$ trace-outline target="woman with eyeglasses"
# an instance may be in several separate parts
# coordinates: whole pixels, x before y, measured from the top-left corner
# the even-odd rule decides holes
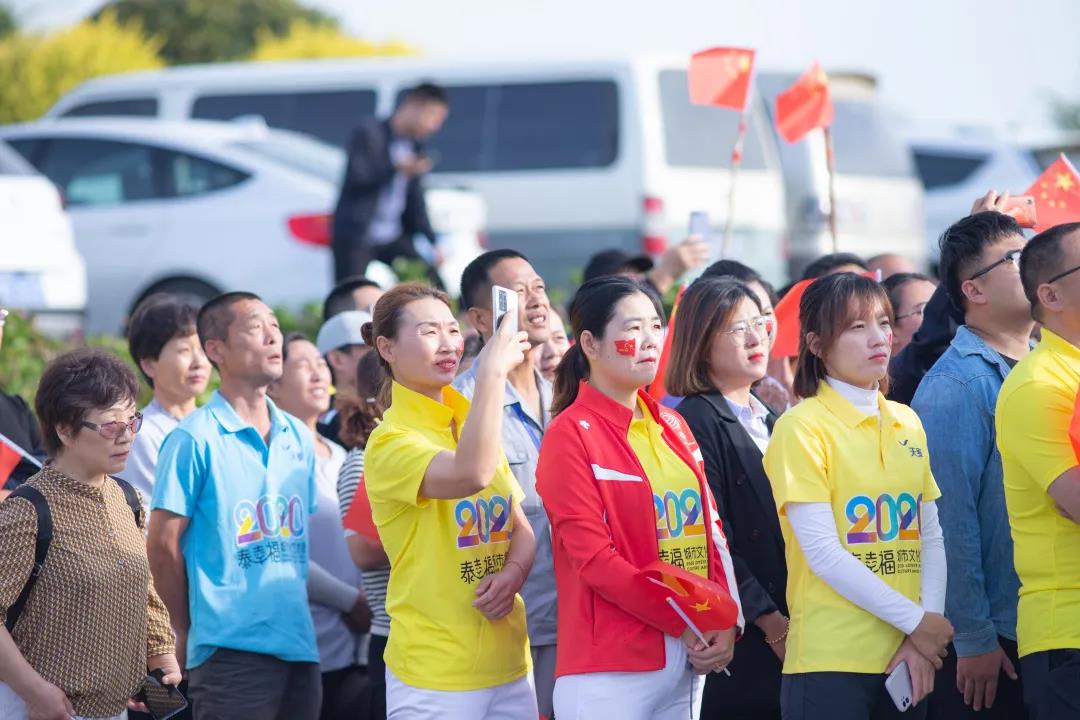
[[[923,323],[924,310],[934,293],[938,283],[921,273],[898,273],[888,277],[881,283],[887,293],[895,313],[894,332],[892,344],[892,355],[895,356],[909,344]]]
[[[731,720],[778,720],[781,671],[788,626],[785,592],[787,575],[783,541],[772,492],[762,461],[777,416],[755,395],[751,387],[767,373],[769,342],[769,318],[764,315],[760,298],[749,285],[728,277],[712,276],[697,279],[684,294],[674,324],[674,341],[665,384],[671,393],[685,397],[677,407],[700,446],[706,477],[714,495],[724,531],[727,535],[747,628],[730,666],[731,675],[710,674],[705,684],[702,717],[721,717]]]
[[[108,352],[83,348],[55,359],[43,372],[34,404],[50,461],[0,505],[0,613],[6,621],[0,632],[0,716],[6,720],[67,720],[71,718],[121,718],[126,708],[145,709],[130,699],[141,689],[148,671],[162,670],[162,682],[173,686],[181,680],[167,611],[152,585],[144,538],[145,514],[135,490],[113,477],[123,469],[142,419],[135,406],[139,382],[131,369]],[[41,568],[36,567],[39,512],[51,516],[52,536]],[[33,573],[37,576],[28,594],[23,593]]]

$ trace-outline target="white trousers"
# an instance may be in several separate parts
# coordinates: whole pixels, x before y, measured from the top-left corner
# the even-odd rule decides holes
[[[531,673],[520,679],[490,688],[470,691],[443,691],[418,688],[406,684],[397,678],[388,668],[386,672],[386,684],[387,720],[537,720],[538,714],[535,691]]]
[[[554,694],[554,708],[556,720],[584,720],[601,717],[627,720],[699,720],[705,676],[695,674],[689,664],[686,649],[681,639],[665,635],[665,668],[649,672],[599,672],[562,676],[556,680]]]
[[[0,683],[0,720],[27,720],[27,709],[22,699],[5,683]],[[72,716],[72,720],[126,720],[128,712],[124,712],[112,718],[96,719],[86,718],[82,716]]]

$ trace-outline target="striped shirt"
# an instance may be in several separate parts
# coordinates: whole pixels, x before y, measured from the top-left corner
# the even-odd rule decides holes
[[[361,574],[363,587],[372,613],[371,634],[385,637],[389,635],[390,619],[385,606],[387,587],[390,575],[389,566],[374,570],[363,570]],[[349,452],[339,474],[338,485],[339,504],[342,520],[346,516],[351,505],[364,471],[364,448],[357,447]],[[345,535],[353,535],[353,531],[346,529]]]

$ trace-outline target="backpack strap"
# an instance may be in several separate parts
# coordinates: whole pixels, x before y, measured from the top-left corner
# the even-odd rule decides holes
[[[112,478],[124,493],[126,500],[134,515],[136,526],[142,528],[140,521],[142,510],[142,505],[137,491],[131,484],[120,478],[114,477]]]
[[[44,565],[53,536],[53,526],[51,512],[44,496],[38,489],[23,483],[11,492],[10,497],[20,497],[29,501],[34,507],[37,518],[37,528],[34,563],[31,573],[18,597],[7,610],[5,625],[9,632],[13,631]]]

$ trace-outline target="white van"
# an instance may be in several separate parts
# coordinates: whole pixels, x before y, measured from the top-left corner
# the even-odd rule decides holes
[[[870,76],[846,73],[830,73],[829,80],[834,107],[833,140],[838,241],[838,251],[855,253],[865,259],[885,252],[903,254],[922,270],[928,266],[923,220],[923,191],[904,138],[893,126],[883,106],[877,101],[875,81]],[[815,130],[793,145],[776,136],[785,184],[787,222],[789,230],[790,269],[796,278],[813,259],[834,251],[827,215],[829,205],[827,164],[823,133]],[[783,73],[761,73],[757,82],[772,111],[776,96],[796,81],[797,75]]]
[[[49,116],[134,115],[175,119],[228,119],[257,113],[271,126],[305,132],[341,146],[363,117],[390,115],[402,90],[426,79],[446,87],[452,111],[446,124],[428,146],[438,161],[430,185],[462,186],[479,192],[487,202],[490,247],[513,247],[527,254],[551,285],[568,288],[576,284],[586,258],[599,250],[618,247],[635,254],[683,239],[691,210],[708,212],[718,247],[727,214],[729,160],[738,120],[735,112],[689,104],[686,75],[687,57],[608,60],[463,63],[425,59],[355,59],[203,65],[107,77],[86,82],[58,101]],[[748,114],[749,130],[736,198],[734,255],[777,282],[786,276],[784,199],[779,160],[764,104],[755,96]]]

